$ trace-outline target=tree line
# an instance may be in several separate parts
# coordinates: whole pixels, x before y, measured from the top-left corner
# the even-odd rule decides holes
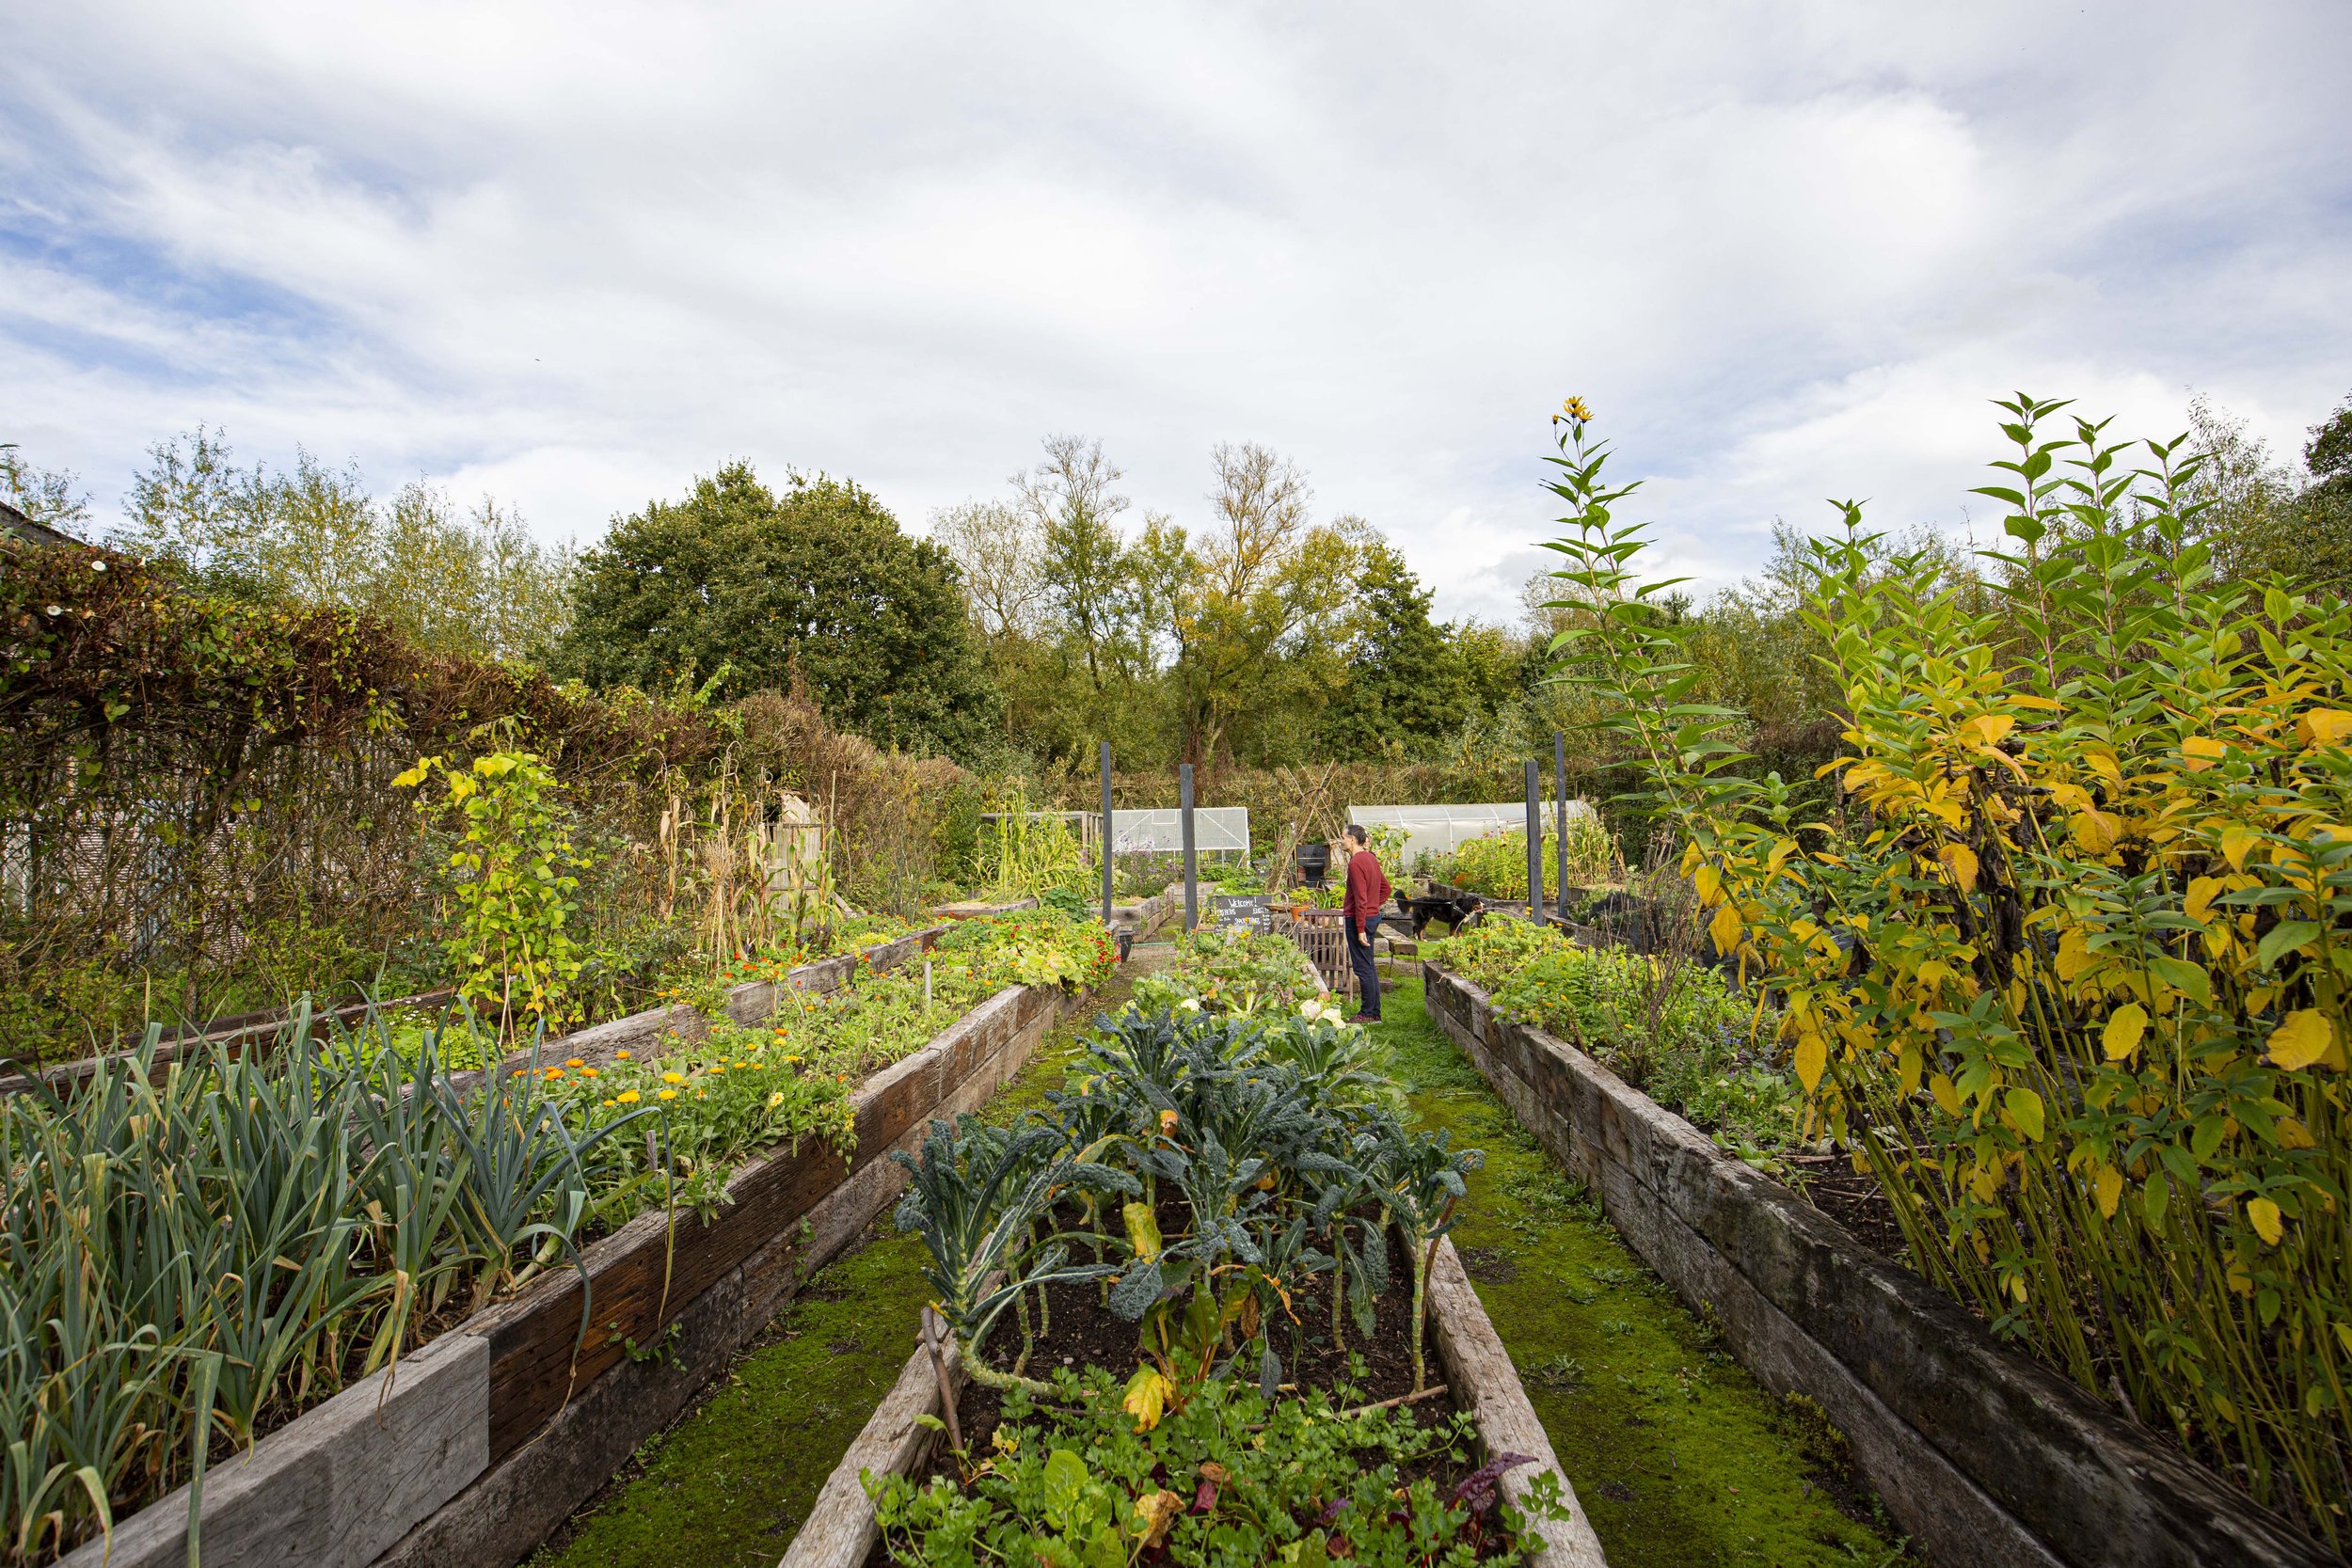
[[[1333,760],[1442,764],[1463,776],[1503,776],[1590,721],[1567,688],[1544,679],[1549,641],[1581,612],[1538,574],[1518,623],[1443,622],[1400,551],[1362,516],[1316,515],[1309,476],[1261,443],[1219,444],[1208,453],[1206,503],[1192,517],[1134,504],[1101,440],[1058,434],[997,495],[941,510],[918,538],[856,481],[791,470],[774,486],[739,460],[622,516],[587,550],[539,544],[514,512],[487,499],[468,509],[422,481],[375,498],[354,465],[331,469],[304,451],[289,470],[239,466],[221,432],[203,429],[151,447],[110,542],[170,569],[193,589],[249,601],[343,605],[379,614],[423,649],[530,663],[596,689],[712,700],[803,689],[839,724],[886,747],[951,757],[992,772],[1079,772],[1107,738],[1125,769],[1163,768],[1180,761],[1258,768]],[[2341,593],[2352,591],[2352,403],[2312,429],[2299,467],[2276,458],[2235,420],[2201,400],[2189,410],[2217,571],[2251,579],[2272,571]],[[1748,715],[1752,749],[1793,773],[1836,745],[1836,702],[1820,670],[1819,639],[1798,614],[1803,531],[1781,522],[1764,570],[1703,600],[1667,599],[1666,612],[1691,621],[1705,696]],[[72,475],[40,469],[0,444],[0,496],[37,521],[88,535],[92,518]],[[1963,592],[1979,568],[1963,542],[1920,530],[1887,546],[1943,551]],[[1607,764],[1594,741],[1578,740],[1580,768]]]

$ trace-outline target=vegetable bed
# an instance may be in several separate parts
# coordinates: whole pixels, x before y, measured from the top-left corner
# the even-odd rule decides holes
[[[1069,1088],[1011,1129],[933,1124],[898,1216],[923,1242],[939,1313],[899,1388],[836,1473],[787,1560],[797,1568],[854,1568],[879,1539],[886,1560],[949,1568],[976,1563],[1323,1562],[1334,1555],[1393,1562],[1517,1562],[1539,1535],[1599,1557],[1444,1237],[1477,1154],[1412,1130],[1395,1114],[1395,1088],[1364,1031],[1334,1024],[1312,1000],[1301,1011],[1220,1018],[1191,1010],[1131,1011],[1094,1038]],[[905,1440],[918,1427],[944,1436],[941,1462],[918,1483],[922,1445]],[[1479,1422],[1472,1411],[1515,1397],[1523,1420]],[[1488,1383],[1463,1370],[1482,1328]],[[1431,1301],[1438,1303],[1438,1357],[1430,1355]],[[1432,1360],[1454,1363],[1453,1379],[1431,1377]]]
[[[895,1183],[873,1167],[893,1141],[935,1109],[993,1086],[1068,999],[1060,984],[1001,988],[929,1043],[892,1044],[889,1031],[854,1037],[844,1068],[899,1058],[859,1088],[793,1062],[770,1030],[771,1067],[751,1069],[741,1025],[664,1008],[650,1016],[700,1041],[610,1032],[600,1050],[585,1031],[564,1043],[580,1053],[520,1078],[501,1073],[490,1100],[518,1112],[504,1123],[517,1136],[597,1136],[596,1115],[620,1115],[618,1085],[634,1072],[658,1085],[641,1121],[605,1134],[596,1150],[624,1152],[617,1165],[573,1157],[552,1218],[534,1219],[542,1191],[514,1192],[524,1228],[515,1296],[465,1317],[463,1295],[442,1295],[440,1312],[411,1310],[420,1333],[443,1332],[387,1378],[369,1377],[255,1445],[215,1453],[205,1481],[203,1553],[214,1563],[283,1559],[292,1542],[304,1561],[367,1564],[427,1514],[486,1505],[497,1528],[470,1525],[431,1554],[437,1563],[511,1561],[537,1539],[522,1532],[570,1486],[594,1488],[599,1446],[620,1445],[607,1470],[708,1370],[691,1352],[752,1330],[794,1286],[793,1266],[820,1257],[890,1198]],[[992,968],[1098,974],[1105,952],[1098,934],[1038,931],[1017,937],[988,956],[952,950],[931,958],[933,1010],[962,987],[996,986]],[[115,1524],[112,1562],[186,1561],[191,1492],[187,1487]],[[526,1442],[546,1458],[563,1454],[562,1474],[525,1502],[494,1494]],[[378,1097],[395,1119],[458,1103],[464,1090],[445,1074],[430,1095]],[[616,1383],[634,1386],[592,1421],[598,1442],[573,1441],[586,1408]],[[781,1148],[757,1156],[767,1116],[797,1106]],[[294,1084],[336,1083],[337,1061],[273,1071]],[[899,979],[868,975],[865,990],[923,991],[927,982],[913,968]],[[563,1236],[586,1237],[600,1224],[612,1231],[571,1262]],[[358,1432],[335,1410],[357,1400],[370,1407]],[[109,1544],[92,1539],[69,1560],[99,1563]],[[783,987],[787,1014],[805,1025],[799,987]],[[267,1303],[281,1317],[312,1309],[281,1296]],[[745,1096],[733,1086],[766,1075],[777,1085]],[[689,1118],[722,1104],[729,1113],[696,1129]],[[410,1302],[437,1287],[420,1275]],[[592,1164],[618,1179],[602,1189]],[[823,1077],[821,1098],[803,1087]]]

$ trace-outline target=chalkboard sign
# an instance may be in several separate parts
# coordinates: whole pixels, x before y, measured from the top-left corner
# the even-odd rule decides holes
[[[1272,929],[1271,897],[1264,894],[1250,895],[1216,895],[1209,900],[1202,924],[1219,929],[1267,932]]]

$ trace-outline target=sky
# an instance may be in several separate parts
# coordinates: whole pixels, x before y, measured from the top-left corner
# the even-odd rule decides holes
[[[2070,396],[2131,435],[2171,436],[2201,392],[2289,456],[2352,386],[2352,8],[2338,0],[2234,5],[1083,5],[144,4],[6,0],[0,63],[0,435],[39,466],[74,469],[105,525],[151,443],[207,423],[246,461],[354,460],[382,493],[416,477],[515,505],[545,538],[581,541],[729,459],[853,477],[918,531],[937,507],[1003,494],[1049,432],[1101,437],[1136,505],[1203,523],[1216,442],[1262,441],[1308,471],[1319,514],[1357,513],[1390,535],[1452,614],[1509,618],[1558,509],[1541,486],[1559,400],[1584,397],[1658,540],[1656,567],[1721,585],[1760,564],[1773,519],[1828,527],[1827,497],[1867,498],[1877,523],[1983,532],[1997,396]]]

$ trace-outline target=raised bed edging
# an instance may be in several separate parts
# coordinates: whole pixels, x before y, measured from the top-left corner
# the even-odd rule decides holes
[[[1880,1257],[1782,1184],[1744,1164],[1570,1044],[1496,1016],[1485,991],[1432,961],[1424,967],[1428,1013],[1468,1053],[1524,1126],[1573,1172],[1589,1182],[1628,1243],[1693,1307],[1712,1313],[1735,1353],[1769,1388],[1809,1396],[1848,1437],[1859,1465],[1916,1546],[1939,1565],[2067,1564],[2074,1568],[2217,1568],[2224,1564],[2312,1568],[2341,1561],[2326,1548],[2063,1378],[1997,1343],[1972,1315],[1918,1278]]]
[[[481,1493],[525,1443],[553,1452],[557,1419],[592,1405],[614,1412],[605,1427],[624,1431],[663,1402],[673,1414],[797,1288],[794,1262],[813,1268],[856,1234],[895,1196],[897,1169],[882,1157],[930,1114],[985,1099],[1074,999],[1017,986],[985,1000],[915,1053],[872,1076],[851,1101],[860,1143],[850,1161],[814,1139],[742,1167],[728,1183],[734,1201],[707,1227],[684,1215],[671,1248],[667,1215],[644,1214],[586,1249],[594,1309],[590,1336],[574,1361],[580,1302],[578,1272],[564,1268],[403,1356],[387,1376],[364,1379],[208,1471],[202,1510],[204,1560],[219,1568],[295,1562],[354,1568],[396,1556],[403,1537]],[[178,1568],[186,1561],[187,1489],[179,1489],[118,1523],[112,1541],[93,1539],[58,1560],[67,1568]],[[707,1028],[691,1009],[660,1008],[567,1037],[563,1048],[585,1060],[609,1060],[620,1048],[652,1044],[686,1012],[691,1035]],[[884,970],[929,946],[938,927],[794,971],[789,981],[820,992],[837,988],[862,959]],[[577,1503],[578,1497],[504,1557],[439,1550],[435,1568],[512,1563]],[[580,1478],[577,1454],[525,1507],[502,1509],[500,1519],[527,1517]],[[759,981],[730,993],[729,1012],[773,1001],[774,985]],[[613,1368],[639,1374],[649,1397],[611,1398]],[[591,1492],[665,1415],[628,1438],[612,1463],[584,1481]],[[644,1361],[629,1360],[629,1340],[662,1353]]]
[[[1486,1453],[1519,1453],[1535,1461],[1505,1473],[1501,1491],[1515,1507],[1522,1507],[1537,1478],[1548,1472],[1558,1475],[1568,1518],[1536,1522],[1545,1547],[1535,1560],[1541,1568],[1607,1568],[1602,1549],[1449,1238],[1442,1239],[1431,1270],[1427,1306],[1445,1376],[1459,1408],[1472,1418]],[[921,1419],[940,1418],[945,1402],[930,1354],[918,1344],[892,1389],[831,1473],[782,1561],[782,1568],[862,1568],[879,1534],[871,1504],[863,1487],[862,1471],[907,1473],[926,1460],[937,1436]],[[946,1346],[950,1383],[960,1393],[963,1382],[958,1347],[951,1337]]]

